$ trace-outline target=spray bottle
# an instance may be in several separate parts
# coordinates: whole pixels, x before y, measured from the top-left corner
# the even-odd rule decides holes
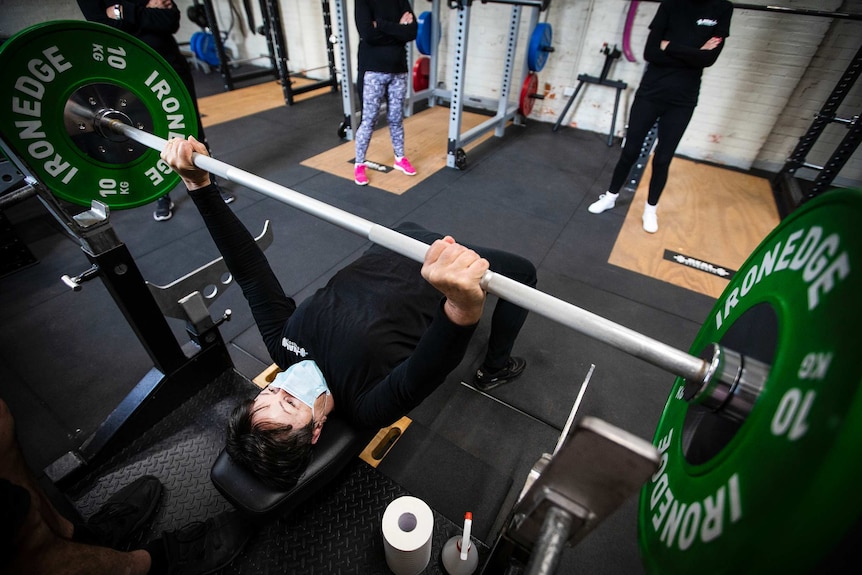
[[[464,529],[462,535],[456,535],[449,539],[443,547],[441,559],[445,570],[448,575],[472,575],[477,568],[479,559],[477,549],[472,543],[470,537],[472,525],[472,513],[468,511],[465,515]]]

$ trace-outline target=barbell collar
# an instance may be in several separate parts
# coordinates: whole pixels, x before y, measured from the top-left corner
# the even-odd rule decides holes
[[[703,360],[545,293],[489,270],[480,281],[485,291],[564,325],[668,371],[687,380],[704,382],[709,372],[709,364]],[[194,153],[192,159],[196,166],[215,175],[273,198],[368,239],[374,243],[421,263],[429,246],[420,241],[265,179],[206,155]],[[110,114],[102,114],[93,120],[104,125],[109,129],[156,150],[163,150],[168,141],[112,118]]]
[[[748,356],[744,356],[717,344],[709,344],[701,356],[709,362],[709,368],[706,376],[702,382],[687,380],[684,389],[684,398],[690,402],[697,403],[731,421],[743,422],[751,411],[768,378],[771,366]]]

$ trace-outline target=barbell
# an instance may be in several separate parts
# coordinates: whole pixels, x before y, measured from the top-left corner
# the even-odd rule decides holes
[[[660,469],[641,491],[638,524],[645,567],[654,573],[727,572],[758,569],[794,573],[810,572],[859,518],[862,501],[857,485],[862,477],[862,362],[858,361],[862,257],[862,190],[832,191],[808,203],[783,221],[757,248],[726,287],[688,351],[679,350],[554,297],[490,271],[481,280],[486,291],[677,375],[653,439],[663,456]],[[195,136],[194,106],[175,72],[154,52],[134,38],[104,25],[76,21],[44,23],[21,32],[0,46],[0,100],[7,109],[0,119],[3,147],[10,159],[59,197],[87,207],[95,199],[115,209],[136,207],[164,195],[180,182],[159,156],[169,137]],[[421,263],[428,245],[210,157],[195,154],[196,166],[287,204]]]
[[[168,142],[150,131],[177,137],[194,135],[194,109],[180,79],[156,54],[132,37],[110,28],[86,22],[57,22],[37,26],[2,45],[0,63],[8,61],[13,67],[0,89],[3,100],[11,103],[12,113],[0,119],[4,141],[34,175],[54,193],[77,204],[88,206],[95,199],[116,210],[154,201],[177,185],[179,179],[158,155]],[[684,378],[703,381],[713,372],[708,362],[491,271],[481,281],[486,291],[610,344]],[[194,155],[195,164],[208,172],[276,199],[422,263],[428,245],[208,156]],[[113,61],[105,63],[104,53],[112,54]],[[153,126],[149,132],[141,126]],[[184,113],[181,102],[188,106]]]

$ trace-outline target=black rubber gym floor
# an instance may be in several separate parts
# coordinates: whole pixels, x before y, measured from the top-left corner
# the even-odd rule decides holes
[[[518,382],[491,392],[497,402],[466,386],[481,356],[488,323],[484,321],[464,362],[443,386],[409,416],[415,421],[376,470],[357,460],[329,489],[294,513],[264,527],[225,573],[385,573],[379,527],[383,509],[395,496],[408,493],[425,500],[438,517],[435,552],[468,510],[474,511],[474,536],[490,547],[535,461],[552,450],[591,363],[597,366],[578,416],[593,415],[650,441],[674,376],[541,317],[530,315],[514,352],[528,360],[528,370]],[[383,225],[412,220],[465,241],[508,249],[532,259],[539,269],[539,289],[674,346],[687,349],[713,303],[712,298],[607,264],[607,259],[625,216],[624,209],[594,217],[585,209],[606,186],[620,148],[606,146],[606,135],[565,128],[554,134],[544,122],[511,127],[471,152],[465,170],[444,169],[400,197],[298,165],[301,161],[342,143],[336,134],[342,116],[340,94],[329,94],[209,128],[207,136],[217,158]],[[90,281],[74,293],[59,280],[90,267],[80,248],[34,198],[5,211],[15,231],[39,262],[0,279],[0,394],[12,408],[26,457],[37,474],[64,453],[79,446],[150,368],[152,363],[100,281]],[[85,517],[112,493],[139,474],[154,473],[164,481],[168,492],[154,524],[141,539],[230,508],[208,481],[209,469],[222,441],[227,410],[236,395],[254,392],[249,381],[271,363],[239,290],[233,286],[210,307],[214,318],[230,307],[234,318],[220,327],[236,367],[155,428],[97,474],[63,495]],[[301,299],[325,282],[332,273],[367,247],[365,240],[252,191],[227,184],[238,197],[232,208],[255,234],[271,219],[275,238],[267,253],[287,292]],[[154,222],[151,206],[112,213],[111,222],[149,282],[163,285],[218,257],[189,199],[175,189],[176,214],[168,222]],[[558,573],[635,574],[643,572],[637,544],[636,501],[633,497],[575,548],[566,550]],[[200,97],[221,89],[218,75],[198,76]],[[169,320],[180,342],[188,341],[183,321]],[[345,509],[344,493],[361,494],[355,509]],[[341,552],[354,562],[325,564]],[[429,572],[439,572],[435,554]],[[339,520],[343,510],[357,519]]]

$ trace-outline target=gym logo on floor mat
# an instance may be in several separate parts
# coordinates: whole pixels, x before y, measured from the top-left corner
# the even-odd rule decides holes
[[[379,172],[388,173],[394,170],[394,168],[390,166],[381,164],[368,160],[367,159],[364,163],[368,169],[375,170]],[[355,163],[355,158],[352,158],[349,163]]]
[[[730,280],[737,271],[729,269],[722,266],[707,262],[669,250],[664,250],[664,260],[672,261],[679,264]]]

